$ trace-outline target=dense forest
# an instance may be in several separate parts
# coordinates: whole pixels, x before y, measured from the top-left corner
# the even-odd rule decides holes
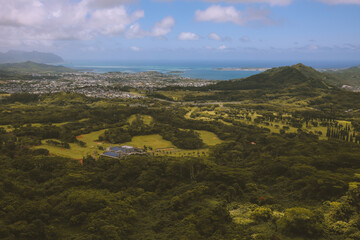
[[[272,133],[269,129],[234,121],[230,124],[219,121],[197,120],[185,117],[188,111],[185,106],[150,100],[138,100],[128,101],[95,99],[76,94],[57,93],[45,95],[18,94],[3,98],[0,110],[0,180],[0,239],[247,239],[350,239],[355,240],[360,239],[360,145],[335,136],[342,130],[347,129],[350,133],[350,126],[328,125],[331,136],[326,140],[319,140],[319,136],[302,130],[302,125],[320,118],[332,122],[336,116],[342,116],[341,111],[330,117],[327,113],[311,110],[293,112],[293,119],[289,117],[291,125],[298,128],[297,132]],[[102,157],[84,156],[82,161],[56,156],[42,146],[42,141],[47,140],[46,144],[65,149],[69,144],[80,141],[77,136],[106,128],[99,140],[112,143],[120,143],[128,141],[135,136],[158,134],[179,148],[192,149],[207,147],[196,131],[203,130],[216,134],[224,142],[211,147],[208,155],[179,157],[143,155],[117,159]],[[147,124],[137,116],[131,123],[127,120],[134,114],[145,114],[152,117],[153,121]],[[263,113],[256,121],[272,121],[283,116]],[[358,129],[357,121],[353,119],[352,130]]]

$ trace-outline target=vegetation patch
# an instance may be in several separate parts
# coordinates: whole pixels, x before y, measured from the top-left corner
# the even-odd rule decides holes
[[[48,144],[49,139],[42,141],[42,145],[34,147],[37,148],[44,148],[49,150],[50,154],[70,158],[77,159],[81,159],[88,155],[92,155],[98,157],[100,153],[102,153],[104,148],[105,149],[111,145],[104,142],[98,142],[99,137],[104,134],[105,130],[99,130],[101,131],[90,132],[92,133],[77,136],[77,140],[84,142],[86,144],[83,146],[81,146],[77,143],[69,143],[69,149],[62,147],[54,146],[54,144]]]
[[[129,142],[124,143],[123,145],[128,145],[136,147],[140,147],[142,148],[145,146],[150,147],[155,150],[158,149],[174,148],[175,146],[169,141],[163,139],[161,135],[157,134],[154,134],[152,135],[136,136],[132,138],[133,139]]]
[[[135,115],[131,115],[128,119],[129,120],[127,120],[129,124],[131,124],[135,121],[137,120],[141,120],[144,124],[149,125],[153,122],[153,120],[152,116],[148,115],[144,115],[134,114]]]
[[[197,130],[196,132],[200,134],[200,137],[204,143],[205,144],[209,146],[211,146],[219,144],[223,142],[223,141],[219,139],[217,135],[211,132],[202,130]]]

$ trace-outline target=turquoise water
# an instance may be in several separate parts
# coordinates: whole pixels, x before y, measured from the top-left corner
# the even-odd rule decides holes
[[[194,62],[188,61],[87,61],[81,60],[83,61],[70,61],[65,64],[65,66],[86,71],[90,71],[98,73],[117,72],[135,73],[139,72],[154,71],[160,72],[166,74],[172,74],[171,71],[179,71],[178,75],[185,77],[212,80],[222,80],[237,79],[251,76],[252,75],[260,73],[262,71],[220,71],[215,68],[269,68],[296,64],[299,62],[293,61],[272,62],[250,61],[200,61]],[[304,64],[317,68],[337,68],[354,66],[360,63],[353,63],[349,62],[345,63],[323,62],[304,62]]]

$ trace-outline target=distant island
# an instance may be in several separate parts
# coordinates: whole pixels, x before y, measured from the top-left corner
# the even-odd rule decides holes
[[[36,63],[51,64],[61,63],[65,61],[59,56],[55,54],[51,53],[47,53],[34,51],[30,52],[14,50],[10,50],[9,52],[3,53],[0,52],[0,64],[7,63],[18,63],[30,61]]]
[[[213,70],[220,71],[258,71],[262,72],[271,69],[269,68],[213,68]]]

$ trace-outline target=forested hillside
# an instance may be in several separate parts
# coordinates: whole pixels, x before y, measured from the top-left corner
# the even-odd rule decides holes
[[[0,110],[0,239],[270,239],[335,239],[359,239],[360,199],[360,166],[359,121],[356,113],[346,114],[339,111],[331,115],[314,110],[300,111],[291,111],[291,107],[276,111],[267,108],[251,110],[251,105],[242,105],[186,106],[149,99],[129,100],[115,100],[90,98],[77,94],[58,93],[43,95],[20,94],[4,97]],[[149,154],[142,156],[130,156],[119,160],[92,154],[95,150],[101,151],[106,144],[121,144],[135,138],[145,139],[156,134],[174,145],[175,150],[155,150],[153,145],[141,146]],[[199,132],[211,133],[220,139],[217,144],[211,145]],[[82,158],[60,156],[78,149],[88,153]],[[317,132],[328,129],[329,133],[321,135]],[[346,139],[345,134],[356,137]],[[84,139],[91,135],[91,141]],[[169,151],[176,151],[177,156]]]

